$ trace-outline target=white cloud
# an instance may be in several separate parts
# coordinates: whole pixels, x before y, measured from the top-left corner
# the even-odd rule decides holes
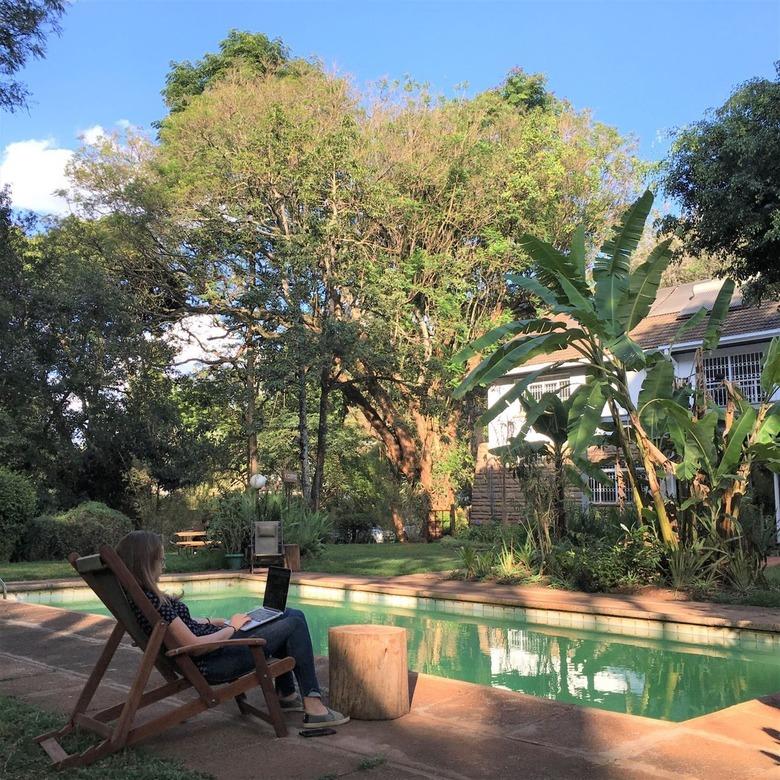
[[[32,139],[9,144],[5,148],[0,165],[0,186],[10,185],[12,201],[15,208],[32,210],[40,213],[61,215],[68,213],[67,202],[53,193],[57,190],[67,188],[68,183],[65,173],[65,169],[73,154],[73,150],[55,147],[53,140],[36,140]]]
[[[132,128],[133,124],[127,118],[123,118],[116,121],[116,126],[123,130],[127,130]]]
[[[98,143],[108,135],[100,124],[97,124],[88,128],[79,133],[79,137],[88,145],[94,145]]]
[[[235,336],[230,335],[216,318],[206,315],[192,315],[173,325],[168,333],[168,341],[177,351],[176,361],[181,364],[178,369],[184,373],[199,369],[203,361],[213,360],[234,355],[239,344]]]

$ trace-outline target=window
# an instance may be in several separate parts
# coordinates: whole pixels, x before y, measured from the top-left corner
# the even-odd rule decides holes
[[[615,505],[619,504],[619,495],[615,466],[601,466],[602,470],[610,481],[609,485],[603,484],[590,476],[588,481],[592,496],[590,500],[591,504]],[[631,504],[633,501],[627,468],[621,466],[622,489],[624,493],[622,497],[623,503]],[[644,468],[635,468],[638,479],[642,479],[644,475]]]
[[[760,380],[763,357],[761,350],[755,352],[713,356],[704,359],[705,386],[716,404],[725,407],[727,400],[726,388],[722,385],[724,380],[730,381],[738,385],[748,401],[752,403],[760,403],[762,399]]]
[[[555,393],[562,399],[568,399],[572,392],[571,379],[569,378],[556,379],[543,381],[533,383],[528,386],[528,392],[536,401],[540,400],[543,394],[548,393]]]
[[[602,469],[612,483],[608,486],[598,481],[594,477],[589,477],[589,486],[591,493],[591,502],[594,504],[618,504],[618,494],[617,483],[614,466],[612,467],[603,467]]]

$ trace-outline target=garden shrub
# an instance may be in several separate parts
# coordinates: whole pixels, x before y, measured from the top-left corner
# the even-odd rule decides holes
[[[0,563],[10,560],[18,543],[24,532],[26,526],[35,513],[37,502],[36,492],[31,479],[25,475],[0,467]]]
[[[122,537],[133,530],[133,523],[126,515],[99,502],[86,502],[57,515],[42,515],[28,523],[18,549],[17,557],[24,560],[53,560],[65,558],[70,552],[75,551],[82,555],[95,554],[103,544],[115,546]]]
[[[333,530],[333,522],[328,512],[311,510],[301,502],[293,502],[283,511],[283,536],[285,544],[298,544],[302,556],[316,556],[322,552],[325,542],[329,541]]]
[[[608,591],[617,588],[651,584],[658,581],[663,557],[663,547],[655,535],[645,526],[633,528],[623,527],[623,537],[614,542],[585,535],[575,535],[573,539],[556,546],[551,563],[552,574],[576,588],[588,592]]]
[[[254,492],[232,492],[221,497],[216,501],[213,513],[207,524],[209,536],[220,544],[226,553],[236,554],[244,552],[250,545],[251,536],[253,532],[253,522],[259,520],[257,499]]]

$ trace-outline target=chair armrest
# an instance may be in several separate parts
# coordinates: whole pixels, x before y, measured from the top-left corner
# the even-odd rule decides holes
[[[251,646],[259,647],[266,645],[266,640],[259,638],[246,638],[244,639],[233,639],[215,640],[210,642],[185,645],[172,649],[166,652],[166,657],[174,657],[185,654],[189,654],[196,651],[213,650],[226,646]]]

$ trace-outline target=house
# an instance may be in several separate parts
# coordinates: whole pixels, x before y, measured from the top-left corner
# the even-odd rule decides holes
[[[716,402],[725,403],[724,378],[736,382],[750,402],[760,402],[760,378],[763,356],[772,338],[780,334],[780,309],[777,301],[765,301],[759,306],[744,306],[740,294],[736,291],[725,319],[718,348],[704,356],[703,367],[707,387]],[[709,280],[660,289],[649,314],[630,335],[645,349],[660,349],[670,352],[678,378],[695,382],[694,355],[701,342],[707,323],[707,319],[686,333],[679,344],[672,341],[683,323],[702,307],[712,309],[723,280]],[[471,522],[486,522],[493,518],[508,520],[520,517],[523,511],[524,494],[515,478],[490,451],[507,443],[521,428],[523,420],[522,408],[517,400],[492,421],[488,428],[488,439],[479,446],[472,495]],[[564,399],[585,381],[585,373],[575,349],[567,348],[555,354],[554,362],[549,355],[540,355],[488,387],[488,404],[492,405],[523,375],[560,360],[569,361],[529,386],[528,393],[538,399],[544,392],[558,392]],[[752,476],[753,494],[766,513],[774,514],[780,535],[780,482],[777,475],[758,467]],[[606,506],[618,503],[617,483],[609,487],[591,480],[592,498],[572,486],[568,488],[567,498],[572,501]],[[644,380],[644,372],[629,373],[629,389],[635,403]],[[614,476],[614,469],[607,467],[604,472]],[[532,429],[527,438],[539,437]]]

